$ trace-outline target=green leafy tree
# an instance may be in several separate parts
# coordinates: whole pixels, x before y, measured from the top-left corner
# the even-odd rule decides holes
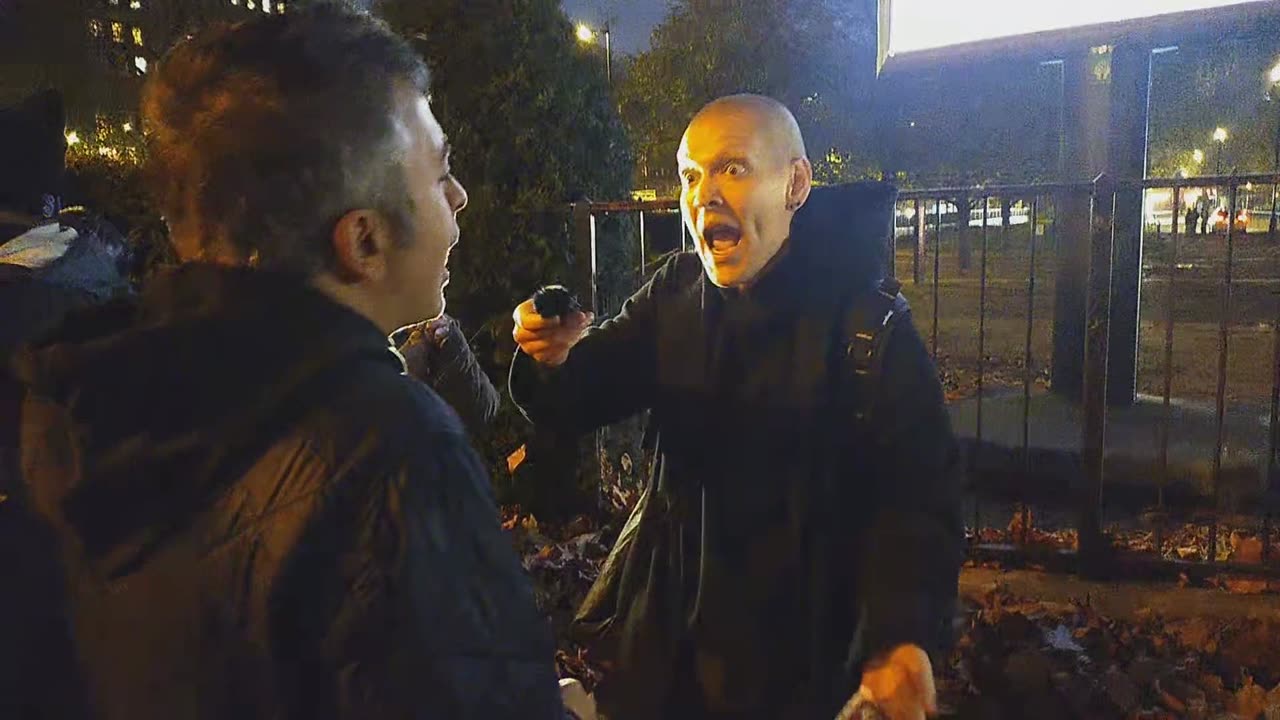
[[[675,184],[674,155],[687,121],[701,106],[718,97],[743,91],[764,94],[782,101],[796,114],[819,180],[832,181],[871,173],[875,164],[870,151],[871,93],[875,70],[875,3],[828,0],[673,0],[669,16],[654,30],[650,49],[629,61],[619,95],[622,114],[635,144],[641,184],[664,186]]]

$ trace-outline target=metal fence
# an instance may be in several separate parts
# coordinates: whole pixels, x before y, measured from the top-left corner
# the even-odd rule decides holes
[[[1280,577],[1280,567],[1272,551],[1272,515],[1280,490],[1276,469],[1280,398],[1280,302],[1271,286],[1280,287],[1280,248],[1276,247],[1275,196],[1280,174],[1116,181],[1103,175],[1092,182],[911,189],[900,192],[897,217],[885,245],[888,272],[901,276],[916,311],[916,322],[945,378],[964,370],[972,376],[972,386],[956,396],[974,415],[964,435],[972,490],[972,556],[1094,574],[1207,575],[1225,571]],[[1244,506],[1222,513],[1229,399],[1228,388],[1238,247],[1245,236],[1262,256],[1252,263],[1249,290],[1271,340],[1265,356],[1245,358],[1249,365],[1267,369],[1269,389],[1265,448],[1251,448],[1264,459],[1256,485],[1245,494]],[[1201,292],[1216,283],[1216,313],[1193,300],[1199,319],[1215,316],[1216,334],[1212,389],[1212,445],[1207,493],[1171,492],[1170,447],[1180,401],[1174,390],[1176,305],[1192,284]],[[1154,415],[1143,420],[1156,432],[1154,478],[1147,486],[1109,486],[1108,420],[1124,407],[1125,387],[1109,393],[1108,383],[1127,362],[1136,369],[1141,296],[1164,303],[1161,314],[1146,321],[1147,335],[1162,335],[1158,356]],[[676,201],[582,203],[574,208],[579,287],[593,307],[601,310],[603,296],[622,296],[634,290],[597,287],[598,216],[634,215],[640,251],[636,277],[642,281],[661,252],[687,247]],[[1069,477],[1045,476],[1033,438],[1035,397],[1062,392],[1068,384],[1066,367],[1081,377],[1069,405],[1079,414],[1078,447],[1061,454],[1077,458]],[[1011,385],[1020,385],[1020,438],[993,454],[985,433],[995,390],[1006,414],[1015,399]],[[1222,520],[1261,541],[1261,561],[1238,562],[1222,558]],[[1191,526],[1208,530],[1204,556],[1184,559],[1170,551],[1170,536]],[[1057,545],[1037,541],[1031,516],[1033,506],[1076,541]],[[1079,314],[1079,358],[1062,350],[1060,325]],[[1118,537],[1146,533],[1153,552],[1137,552],[1119,546]],[[1199,264],[1182,262],[1193,237],[1213,257]],[[976,288],[976,317],[957,310]],[[992,357],[993,331],[1005,355],[1021,353],[1021,358]],[[1185,222],[1211,214],[1207,222],[1188,229]],[[1072,290],[1072,264],[1083,282]],[[1014,517],[1005,531],[992,522],[1009,518]],[[1193,281],[1179,279],[1189,272],[1200,273]],[[1214,279],[1205,278],[1206,267],[1220,274]]]

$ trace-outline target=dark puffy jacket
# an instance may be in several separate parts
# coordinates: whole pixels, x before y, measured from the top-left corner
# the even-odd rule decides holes
[[[430,389],[406,377],[386,338],[372,323],[292,278],[253,271],[189,266],[155,280],[136,304],[115,303],[77,317],[46,344],[15,357],[15,372],[27,391],[22,407],[21,462],[32,505],[59,543],[70,636],[89,713],[96,718],[562,718],[549,625],[536,609],[531,588],[499,523],[485,473],[456,416]],[[34,695],[59,682],[74,691],[73,677],[43,677]],[[22,587],[23,578],[8,578],[0,586]]]
[[[656,436],[653,476],[577,617],[579,631],[615,668],[597,693],[610,720],[699,716],[708,711],[734,717],[829,720],[856,690],[863,662],[900,643],[914,643],[937,656],[945,647],[963,548],[957,452],[935,367],[914,326],[903,321],[888,339],[878,386],[876,412],[869,425],[854,418],[859,405],[835,401],[834,383],[853,373],[845,354],[845,321],[852,303],[875,289],[892,211],[892,190],[876,184],[817,189],[793,223],[791,238],[760,280],[744,293],[715,288],[692,253],[677,255],[610,320],[587,335],[554,371],[519,353],[511,368],[511,396],[533,422],[581,432],[649,409]]]

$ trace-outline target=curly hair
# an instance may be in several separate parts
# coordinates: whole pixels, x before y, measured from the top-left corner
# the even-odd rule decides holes
[[[406,88],[426,95],[430,79],[426,65],[409,44],[380,21],[348,3],[318,2],[284,15],[264,15],[232,25],[217,26],[176,46],[163,60],[143,91],[142,112],[149,145],[148,174],[159,206],[184,258],[214,257],[310,275],[331,267],[334,259],[328,236],[339,217],[355,208],[373,208],[386,214],[402,239],[412,211],[401,163],[394,116],[399,92]]]

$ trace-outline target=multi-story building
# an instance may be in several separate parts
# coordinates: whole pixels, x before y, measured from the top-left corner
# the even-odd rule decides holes
[[[88,86],[76,102],[68,101],[68,124],[101,126],[105,123],[114,127],[137,126],[136,110],[142,82],[148,72],[153,70],[167,49],[179,40],[211,22],[243,20],[254,13],[285,13],[288,8],[288,0],[73,0],[81,6],[83,21],[79,30],[87,48],[86,79]]]
[[[62,91],[66,108],[68,135],[72,142],[120,144],[120,133],[134,133],[139,127],[137,108],[143,81],[174,43],[213,22],[232,22],[264,13],[285,13],[294,0],[15,0],[11,3],[0,2],[0,106],[9,104],[37,90],[51,87]]]

